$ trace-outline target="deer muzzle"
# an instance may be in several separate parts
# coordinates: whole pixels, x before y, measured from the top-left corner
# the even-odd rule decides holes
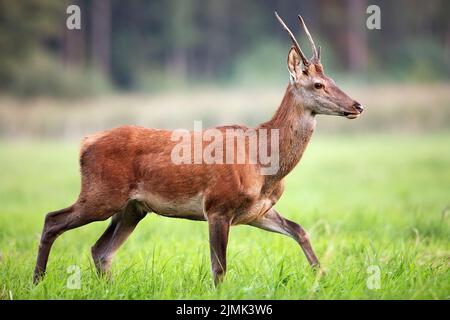
[[[353,110],[351,112],[345,111],[343,112],[343,116],[344,116],[349,119],[355,119],[359,117],[363,111],[364,109],[362,105],[360,103],[356,102],[355,102],[352,107]]]

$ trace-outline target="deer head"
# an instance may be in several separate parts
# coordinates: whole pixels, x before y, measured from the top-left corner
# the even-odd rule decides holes
[[[351,98],[339,88],[336,85],[335,81],[325,75],[320,59],[320,47],[316,47],[312,37],[302,17],[298,16],[300,23],[306,34],[312,48],[313,55],[311,59],[306,58],[299,44],[290,30],[275,11],[276,17],[291,38],[292,46],[288,54],[287,61],[287,65],[290,76],[290,80],[294,93],[305,109],[310,111],[313,115],[317,114],[334,115],[344,116],[350,119],[357,118],[363,111],[361,104]]]

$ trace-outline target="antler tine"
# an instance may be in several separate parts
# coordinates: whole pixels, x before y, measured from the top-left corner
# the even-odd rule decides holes
[[[310,64],[308,59],[307,59],[305,55],[301,49],[298,43],[290,29],[287,26],[277,13],[276,11],[275,14],[275,15],[278,20],[290,37],[293,44],[298,54],[300,55],[304,65],[307,66]]]
[[[317,61],[321,60],[320,59],[320,54],[317,49],[314,42],[312,37],[301,15],[298,15],[298,17],[305,32],[308,38],[312,48],[313,52],[313,59]]]

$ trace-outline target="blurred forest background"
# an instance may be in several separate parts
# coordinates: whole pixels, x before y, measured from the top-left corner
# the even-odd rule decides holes
[[[202,119],[209,125],[242,121],[251,126],[270,117],[281,100],[288,77],[285,63],[290,41],[274,17],[274,10],[279,13],[295,33],[304,50],[310,53],[308,44],[298,25],[297,14],[302,14],[317,44],[321,44],[324,69],[348,93],[367,107],[361,121],[350,124],[340,119],[325,119],[320,132],[383,130],[404,131],[424,131],[447,129],[450,122],[450,23],[448,17],[450,2],[443,0],[407,0],[389,1],[343,0],[294,1],[182,0],[123,1],[113,0],[40,0],[12,1],[0,0],[0,135],[4,137],[73,137],[122,124],[135,124],[164,128],[191,127],[194,119]],[[81,9],[81,30],[66,29],[67,7],[76,3]],[[366,9],[373,3],[381,8],[381,30],[368,30]]]

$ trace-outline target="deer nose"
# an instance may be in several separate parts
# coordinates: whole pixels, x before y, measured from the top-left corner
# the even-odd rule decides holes
[[[364,109],[363,107],[360,103],[356,102],[355,102],[353,106],[359,113],[362,113]]]

